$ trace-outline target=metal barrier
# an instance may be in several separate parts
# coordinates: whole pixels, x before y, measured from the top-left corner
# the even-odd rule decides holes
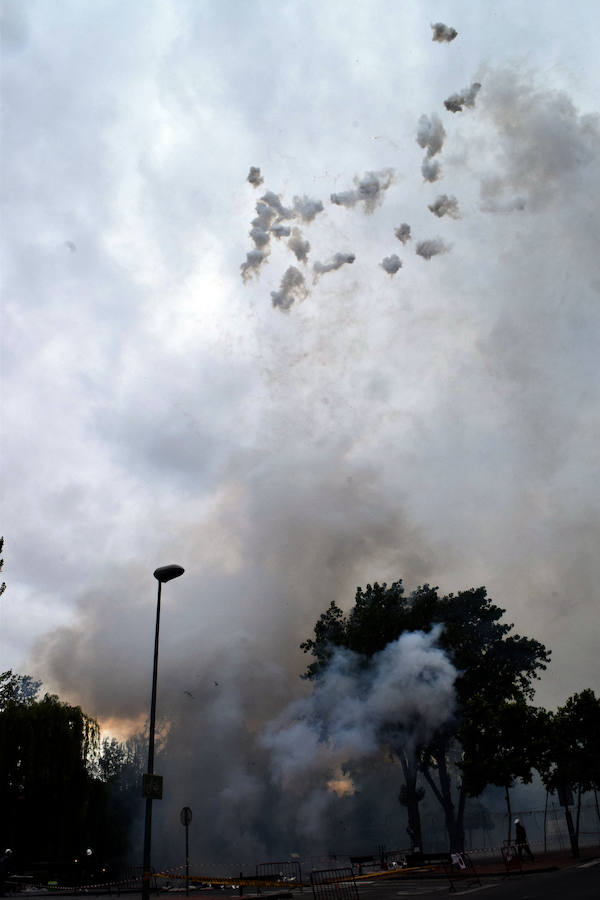
[[[310,879],[314,900],[358,900],[359,896],[354,874],[351,867],[317,870],[311,872]]]
[[[299,887],[300,891],[303,891],[301,867],[298,860],[287,860],[280,862],[270,862],[258,863],[256,866],[256,875],[257,879],[264,879],[270,881],[288,882],[293,883]]]
[[[446,861],[443,864],[445,873],[449,879],[451,891],[457,891],[454,882],[466,882],[466,887],[471,887],[475,885],[481,885],[481,881],[475,868],[467,853],[464,852],[460,853],[450,853],[450,862]]]
[[[504,841],[501,850],[502,857],[505,867],[505,877],[515,874],[522,874],[522,862],[518,852],[516,842]]]

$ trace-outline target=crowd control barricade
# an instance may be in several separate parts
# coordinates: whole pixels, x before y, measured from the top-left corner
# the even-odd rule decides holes
[[[505,877],[515,874],[522,874],[522,862],[518,852],[518,847],[516,842],[505,840],[501,847],[501,852],[505,868]]]
[[[465,886],[470,887],[477,885],[481,885],[481,881],[473,863],[467,853],[463,851],[460,853],[449,853],[450,859],[443,862],[444,871],[449,880],[451,891],[456,891],[455,883],[458,882]]]
[[[314,900],[359,900],[358,891],[352,867],[343,867],[332,869],[316,870],[311,872],[310,879]]]
[[[256,864],[256,878],[261,880],[270,881],[281,881],[289,882],[298,886],[301,892],[303,888],[302,881],[301,865],[298,860],[288,860],[280,862],[265,862]]]

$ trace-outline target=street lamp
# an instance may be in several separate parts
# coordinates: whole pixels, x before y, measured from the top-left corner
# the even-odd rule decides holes
[[[149,900],[150,895],[151,867],[152,799],[162,799],[162,779],[158,776],[154,776],[154,751],[156,708],[157,678],[161,593],[162,584],[180,576],[184,573],[184,569],[178,565],[173,564],[157,568],[153,573],[158,582],[158,588],[152,687],[151,699],[147,774],[143,777],[143,794],[146,800],[143,857],[142,888],[142,900]]]

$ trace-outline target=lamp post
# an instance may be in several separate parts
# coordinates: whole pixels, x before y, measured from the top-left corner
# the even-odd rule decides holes
[[[157,568],[153,573],[158,582],[158,587],[154,653],[150,717],[147,773],[143,780],[143,794],[146,800],[143,857],[142,888],[142,900],[149,900],[152,869],[151,860],[152,799],[162,799],[162,779],[154,775],[154,749],[156,710],[157,676],[161,595],[162,584],[180,576],[184,573],[184,569],[178,565],[173,564]]]

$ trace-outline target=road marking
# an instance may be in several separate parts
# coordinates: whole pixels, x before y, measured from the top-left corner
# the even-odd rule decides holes
[[[600,859],[596,859],[591,861],[577,866],[579,868],[585,868],[600,864]]]

